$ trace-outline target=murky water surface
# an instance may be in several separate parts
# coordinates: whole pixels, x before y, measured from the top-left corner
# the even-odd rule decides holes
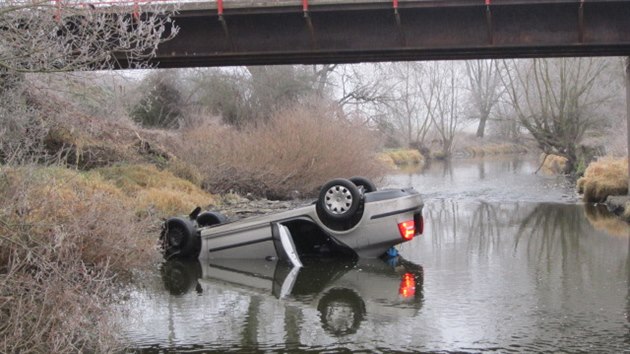
[[[530,160],[521,157],[473,161],[454,161],[451,165],[435,164],[425,171],[412,171],[389,176],[387,183],[391,186],[412,185],[425,195],[425,234],[399,247],[402,258],[386,261],[326,262],[308,263],[303,269],[292,269],[274,262],[239,261],[207,263],[174,262],[163,265],[128,302],[129,308],[123,321],[130,350],[148,352],[182,351],[195,352],[393,352],[451,351],[456,352],[538,352],[542,351],[587,352],[628,352],[630,347],[630,232],[626,225],[602,210],[578,202],[571,184],[560,178],[532,174],[538,166]]]

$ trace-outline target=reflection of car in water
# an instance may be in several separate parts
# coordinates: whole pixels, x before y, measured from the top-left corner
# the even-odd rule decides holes
[[[423,305],[423,268],[396,255],[387,259],[323,260],[313,260],[306,263],[304,267],[293,267],[283,261],[247,260],[234,260],[228,259],[204,261],[190,260],[170,260],[163,264],[162,271],[162,278],[167,289],[172,295],[181,295],[188,292],[202,292],[209,287],[217,286],[248,290],[263,294],[270,294],[284,301],[299,302],[301,307],[317,311],[323,328],[332,335],[339,336],[355,333],[367,314],[380,314],[388,316],[414,316]]]
[[[165,221],[160,238],[166,258],[189,258],[212,259],[226,258],[241,259],[257,259],[275,258],[287,260],[298,266],[304,257],[316,256],[345,255],[358,256],[362,258],[377,258],[394,245],[407,241],[422,233],[423,227],[422,211],[423,203],[421,196],[413,188],[377,190],[371,182],[361,176],[349,179],[333,179],[321,188],[319,197],[315,203],[288,211],[230,222],[221,214],[207,211],[202,213],[199,207],[187,217],[172,217]]]

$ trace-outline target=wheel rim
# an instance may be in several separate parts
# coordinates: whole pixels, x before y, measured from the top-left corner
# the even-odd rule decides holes
[[[183,231],[179,228],[177,227],[173,227],[168,230],[167,237],[168,242],[170,247],[180,247],[183,242],[185,236]]]
[[[352,194],[349,189],[343,186],[339,185],[335,185],[330,188],[326,193],[325,202],[325,206],[328,212],[332,214],[339,215],[346,213],[350,208],[352,204],[353,200]]]

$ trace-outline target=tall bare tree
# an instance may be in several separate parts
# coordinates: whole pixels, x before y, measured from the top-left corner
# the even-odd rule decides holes
[[[605,92],[597,92],[593,89],[608,62],[595,58],[562,58],[560,59],[535,59],[527,61],[503,61],[504,72],[503,76],[510,100],[521,124],[530,132],[543,152],[547,154],[556,154],[567,158],[567,172],[574,171],[578,158],[578,147],[586,133],[597,127],[598,119],[597,108],[610,96]]]
[[[414,62],[406,62],[404,63],[395,63],[383,66],[380,74],[383,78],[382,84],[387,85],[389,99],[385,103],[387,118],[394,126],[399,135],[404,137],[404,143],[409,146],[414,145],[422,145],[431,127],[432,122],[423,101],[428,98],[422,96],[423,89],[422,88],[425,71],[422,63]],[[429,90],[426,95],[434,95],[433,91]]]
[[[455,136],[458,130],[460,119],[460,110],[458,104],[460,94],[458,89],[457,80],[458,75],[456,65],[452,62],[432,62],[426,72],[426,84],[421,87],[420,94],[426,111],[432,123],[433,127],[439,136],[441,144],[441,150],[440,155],[446,157],[451,154],[454,142]]]
[[[487,123],[494,107],[498,104],[501,97],[504,92],[500,75],[500,71],[497,68],[497,62],[494,60],[475,60],[471,61],[466,61],[466,70],[471,98],[473,108],[475,112],[475,118],[478,118],[478,122],[476,136],[480,138],[484,137]]]
[[[387,85],[383,85],[382,79],[378,74],[378,68],[382,65],[370,63],[370,64],[339,65],[335,71],[332,83],[333,88],[332,93],[339,105],[343,107],[344,111],[357,119],[361,119],[366,124],[379,124],[382,113],[379,108],[391,99],[387,94]]]

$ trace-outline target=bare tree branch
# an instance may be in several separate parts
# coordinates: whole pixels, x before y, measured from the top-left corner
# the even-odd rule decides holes
[[[139,66],[146,65],[147,60],[153,57],[159,44],[174,37],[179,29],[172,23],[170,14],[154,6],[145,5],[136,13],[128,6],[86,6],[77,0],[68,0],[57,3],[49,1],[4,0],[0,4],[0,72],[11,73],[59,72],[92,69],[106,69],[115,65],[115,57],[123,57],[132,64]]]

